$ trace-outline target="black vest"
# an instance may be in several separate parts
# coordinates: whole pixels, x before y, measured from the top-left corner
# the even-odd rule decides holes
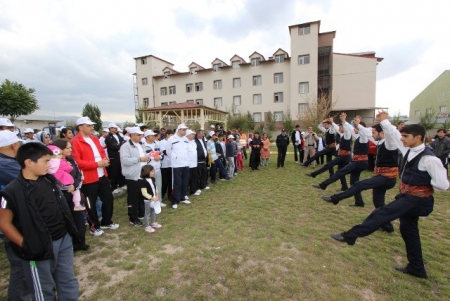
[[[384,142],[377,146],[377,148],[376,163],[374,164],[378,167],[398,167],[398,149],[393,150],[389,150],[385,148],[385,144]]]
[[[352,153],[359,155],[367,155],[368,153],[369,145],[368,141],[367,143],[361,143],[360,141],[360,137],[358,137],[355,141],[354,148],[354,152]]]
[[[325,137],[326,145],[328,145],[332,143],[335,143],[336,141],[336,139],[335,134],[331,134],[329,129],[328,129],[325,134]]]
[[[347,140],[348,139],[346,139],[342,136],[340,140],[339,149],[350,151],[351,150],[351,146],[352,140],[351,138]]]
[[[405,158],[402,163],[402,172],[401,176],[402,182],[409,185],[418,186],[431,186],[431,177],[427,171],[423,171],[419,170],[418,165],[421,158],[425,155],[435,156],[433,152],[429,148],[425,147],[425,149],[410,161],[406,163],[406,159],[410,152],[410,150],[406,153]]]

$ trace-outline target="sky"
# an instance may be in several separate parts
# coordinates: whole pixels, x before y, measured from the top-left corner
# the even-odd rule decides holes
[[[336,31],[333,52],[347,53],[375,51],[377,56],[385,59],[378,66],[377,75],[376,105],[389,108],[390,114],[409,114],[409,102],[423,90],[445,70],[450,69],[450,1],[444,0],[423,1],[405,0],[284,0],[280,1],[258,0],[111,0],[107,1],[95,0],[42,0],[38,1],[0,0],[0,81],[7,79],[18,82],[35,89],[40,108],[35,115],[61,116],[80,115],[85,103],[97,104],[102,113],[102,119],[116,122],[135,121],[134,110],[133,74],[135,70],[135,57],[151,54],[173,63],[176,70],[187,73],[189,64],[193,61],[207,68],[216,57],[228,62],[235,53],[247,59],[255,50],[269,58],[278,48],[290,51],[288,26],[317,20],[321,21],[321,32]]]

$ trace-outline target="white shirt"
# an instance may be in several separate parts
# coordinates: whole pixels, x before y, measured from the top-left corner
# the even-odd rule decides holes
[[[139,152],[139,157],[142,157],[147,156],[143,149],[141,144],[139,143],[137,143],[133,142],[134,146],[135,145]],[[147,162],[139,162],[141,163],[141,167],[147,164]]]
[[[295,134],[295,145],[299,145],[301,144],[301,140],[300,131],[296,131]]]
[[[120,143],[119,139],[117,135],[118,134],[113,134],[113,136],[116,140],[119,145]]]
[[[102,158],[97,148],[97,147],[90,137],[84,137],[84,139],[90,146],[93,152],[94,156],[95,162],[98,162],[102,160]],[[97,170],[98,176],[99,178],[104,176],[104,171],[103,167],[98,167]]]

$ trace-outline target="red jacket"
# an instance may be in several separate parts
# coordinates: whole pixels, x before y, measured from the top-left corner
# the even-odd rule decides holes
[[[78,134],[71,140],[73,152],[73,156],[79,168],[83,174],[83,184],[90,184],[99,181],[98,173],[97,172],[98,164],[95,160],[93,152],[90,145],[86,142],[81,134]],[[99,139],[94,136],[90,136],[90,137],[96,146],[102,158],[107,158],[104,150],[100,144]],[[102,168],[106,177],[107,176],[107,172],[106,168]]]

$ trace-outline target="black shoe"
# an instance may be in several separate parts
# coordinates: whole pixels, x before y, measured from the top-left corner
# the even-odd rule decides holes
[[[139,219],[134,219],[136,220],[130,220],[130,224],[136,227],[142,227],[143,224],[142,223]]]
[[[426,272],[418,272],[410,270],[406,267],[395,267],[395,271],[396,270],[400,272],[414,276],[419,278],[428,279]]]
[[[341,232],[343,233],[335,234],[330,234],[331,237],[336,240],[340,242],[345,242],[349,245],[353,245],[355,244],[355,240],[348,237],[345,232]]]
[[[332,203],[335,205],[336,205],[340,202],[339,201],[333,200],[332,197],[326,196],[321,196],[322,199],[327,202]]]
[[[365,207],[365,203],[361,203],[363,204],[351,204],[348,206],[353,207]]]
[[[85,251],[89,250],[90,247],[91,246],[86,244],[81,246],[79,245],[74,245],[73,250],[75,251],[73,252],[81,251]]]
[[[317,177],[312,173],[308,173],[305,175],[313,178]]]
[[[392,224],[390,223],[388,223],[384,225],[379,228],[380,231],[383,231],[388,233],[392,233],[394,232],[394,228]]]
[[[325,187],[321,184],[312,184],[313,187],[319,189],[325,190],[327,188]]]

